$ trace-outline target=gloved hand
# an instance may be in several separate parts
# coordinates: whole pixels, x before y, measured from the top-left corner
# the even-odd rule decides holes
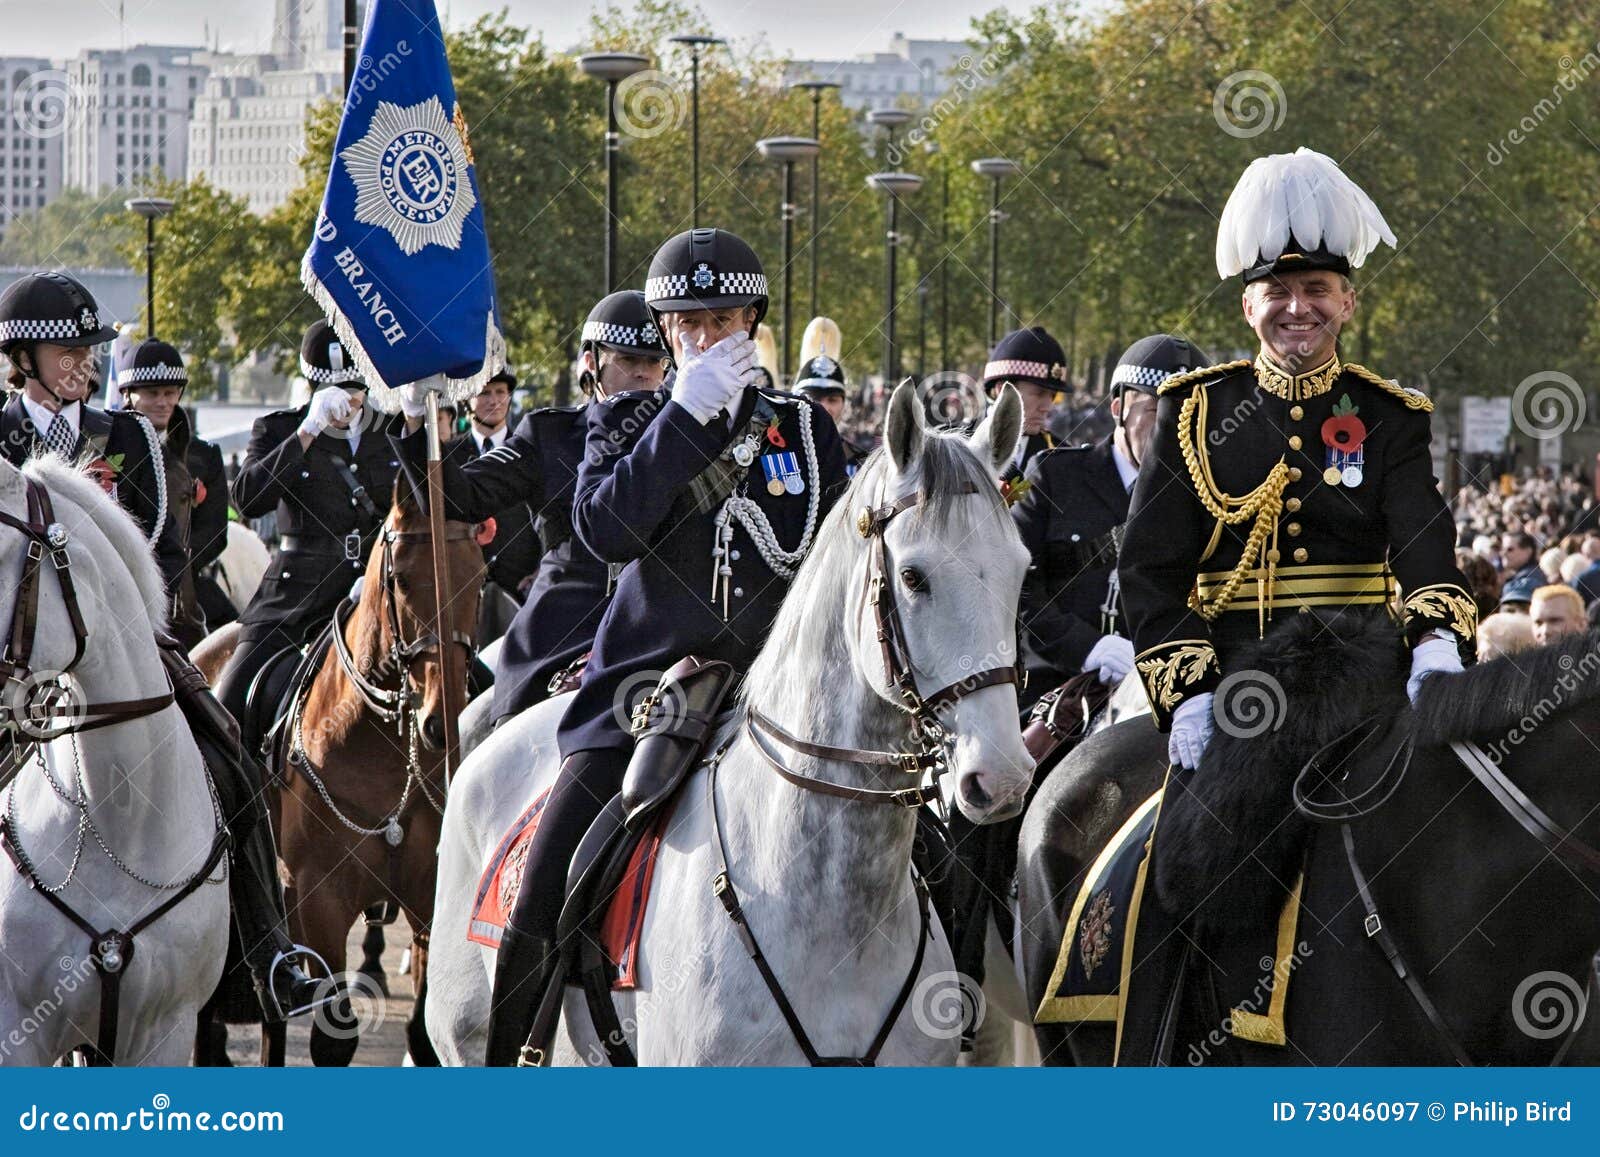
[[[679,369],[672,388],[672,399],[691,414],[702,425],[706,425],[720,411],[731,408],[750,378],[756,359],[756,343],[745,333],[741,332],[722,339],[702,352],[691,335],[683,338],[684,363]]]
[[[1438,672],[1461,672],[1463,668],[1455,638],[1432,633],[1419,641],[1413,649],[1411,669],[1407,684],[1408,698],[1415,704],[1424,679],[1428,676]]]
[[[1196,769],[1213,733],[1213,693],[1206,692],[1185,699],[1173,714],[1169,738],[1169,763],[1190,770]]]
[[[420,419],[424,417],[427,408],[429,391],[423,382],[412,382],[401,386],[398,391],[401,409],[405,417],[411,419]]]
[[[1131,641],[1118,635],[1108,634],[1099,639],[1088,654],[1082,667],[1083,672],[1098,670],[1101,683],[1109,684],[1119,683],[1133,668],[1135,653]]]
[[[314,438],[321,434],[332,422],[346,420],[356,408],[345,388],[339,385],[330,385],[320,389],[313,395],[306,415],[298,429],[299,433]]]

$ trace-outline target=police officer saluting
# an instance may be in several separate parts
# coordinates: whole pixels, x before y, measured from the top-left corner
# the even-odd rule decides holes
[[[1124,354],[1113,373],[1110,408],[1115,425],[1113,434],[1095,445],[1047,450],[1031,460],[1012,515],[1032,558],[1019,603],[1019,615],[1028,649],[1045,667],[1029,684],[1045,692],[1080,671],[1097,670],[1103,682],[1118,682],[1132,670],[1134,650],[1119,619],[1116,558],[1131,494],[1154,429],[1157,387],[1169,377],[1198,368],[1202,358],[1191,343],[1164,333],[1137,340]]]
[[[307,407],[272,413],[255,422],[244,460],[233,486],[233,502],[246,519],[276,510],[280,537],[262,584],[242,617],[239,647],[219,678],[218,697],[244,728],[247,748],[255,751],[263,737],[253,734],[245,699],[256,674],[284,647],[300,647],[322,628],[365,568],[369,550],[389,508],[398,461],[386,435],[399,421],[383,418],[365,405],[366,386],[350,354],[325,320],[310,325],[301,346],[301,371],[315,391]]]
[[[556,964],[556,927],[565,876],[573,850],[596,815],[620,789],[633,743],[619,695],[689,655],[726,662],[742,672],[757,652],[799,565],[846,480],[842,445],[827,412],[800,396],[755,386],[755,331],[768,306],[767,281],[757,256],[743,240],[721,229],[703,228],[679,234],[661,246],[651,264],[644,293],[679,367],[669,387],[654,395],[627,394],[594,405],[572,516],[577,535],[603,561],[626,564],[599,630],[583,680],[558,730],[563,765],[542,812],[514,909],[499,950],[487,1061],[510,1064],[527,1036],[537,1002]]]
[[[1002,481],[1021,479],[1035,455],[1056,445],[1047,425],[1057,392],[1065,388],[1069,380],[1065,354],[1058,341],[1042,327],[1035,326],[1010,332],[997,342],[983,373],[983,387],[990,400],[996,398],[1004,384],[1011,383],[1017,388],[1023,404],[1023,431],[1014,460],[1002,474]]]
[[[176,590],[187,562],[177,527],[168,516],[160,438],[149,422],[135,414],[92,409],[87,402],[98,382],[98,348],[116,337],[115,329],[103,323],[95,298],[80,282],[60,272],[32,273],[12,283],[0,296],[0,351],[12,362],[8,386],[15,393],[0,413],[0,450],[14,466],[40,452],[53,452],[69,460],[87,462],[119,504],[135,519],[154,548],[169,594]]]
[[[1170,759],[1178,767],[1196,769],[1213,728],[1212,697],[1237,646],[1267,633],[1273,620],[1321,606],[1383,615],[1397,594],[1401,624],[1412,649],[1410,693],[1429,672],[1459,670],[1475,639],[1476,607],[1453,560],[1454,525],[1432,475],[1428,398],[1340,357],[1337,338],[1357,307],[1349,275],[1381,241],[1395,240],[1375,205],[1328,157],[1303,149],[1254,161],[1230,197],[1221,221],[1216,255],[1221,276],[1243,275],[1242,312],[1261,342],[1258,356],[1171,377],[1161,385],[1155,434],[1134,497],[1118,571],[1140,672],[1161,730],[1171,730]]]
[[[168,460],[168,510],[177,514],[189,564],[176,600],[180,605],[173,617],[174,633],[190,646],[200,638],[185,638],[177,629],[183,624],[203,638],[206,628],[232,620],[231,606],[214,581],[200,573],[220,556],[226,545],[229,495],[220,448],[193,435],[180,402],[189,379],[181,356],[174,346],[152,337],[119,350],[114,381],[126,408],[147,418],[160,437]],[[192,489],[186,503],[170,483],[175,477]],[[172,456],[181,453],[182,461],[173,463]]]
[[[615,397],[651,394],[663,383],[668,355],[655,321],[639,291],[618,291],[595,305],[582,329],[580,387],[594,399],[587,405],[536,410],[523,418],[509,438],[473,461],[444,461],[443,478],[448,518],[474,522],[510,505],[523,504],[534,511],[544,553],[526,599],[504,637],[494,687],[493,718],[497,723],[549,697],[552,681],[590,651],[611,592],[607,566],[572,533],[572,503],[589,427],[589,411]],[[421,470],[425,464],[425,443],[419,431],[426,399],[417,385],[400,390],[409,435],[396,442],[409,464]]]

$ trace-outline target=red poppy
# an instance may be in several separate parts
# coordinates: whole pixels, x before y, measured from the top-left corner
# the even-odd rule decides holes
[[[203,482],[198,479],[194,479],[194,504],[197,505],[203,504],[206,498],[207,490]]]
[[[1357,414],[1358,409],[1346,393],[1333,408],[1333,415],[1324,422],[1321,428],[1321,438],[1328,447],[1347,454],[1353,453],[1360,448],[1367,435],[1367,429]]]
[[[765,436],[770,445],[777,449],[786,449],[787,443],[779,430],[778,420],[774,418],[766,429]]]
[[[84,469],[101,487],[108,495],[112,493],[116,484],[119,464],[102,457],[87,464]],[[120,459],[121,455],[116,456]]]
[[[487,547],[494,539],[497,532],[497,525],[494,517],[489,517],[478,524],[475,533],[475,542],[481,547]]]

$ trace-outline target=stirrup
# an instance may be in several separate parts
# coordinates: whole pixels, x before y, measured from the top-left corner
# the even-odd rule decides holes
[[[315,951],[303,945],[294,945],[290,948],[276,953],[267,974],[267,996],[280,1019],[287,1020],[329,1005],[339,996],[339,986],[325,960]],[[316,996],[302,1004],[286,1008],[277,990],[277,978],[280,966],[291,965],[301,959],[315,962],[322,979],[315,978],[312,972],[304,972],[307,982],[323,995]]]

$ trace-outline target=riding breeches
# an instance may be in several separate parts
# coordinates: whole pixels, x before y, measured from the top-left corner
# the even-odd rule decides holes
[[[270,628],[258,634],[251,632],[242,637],[233,655],[218,677],[216,697],[240,725],[245,751],[258,754],[262,737],[253,716],[262,715],[269,724],[272,716],[270,707],[262,704],[259,711],[250,711],[249,696],[252,684],[271,658],[287,647],[299,647],[300,641],[298,633],[285,628]]]

